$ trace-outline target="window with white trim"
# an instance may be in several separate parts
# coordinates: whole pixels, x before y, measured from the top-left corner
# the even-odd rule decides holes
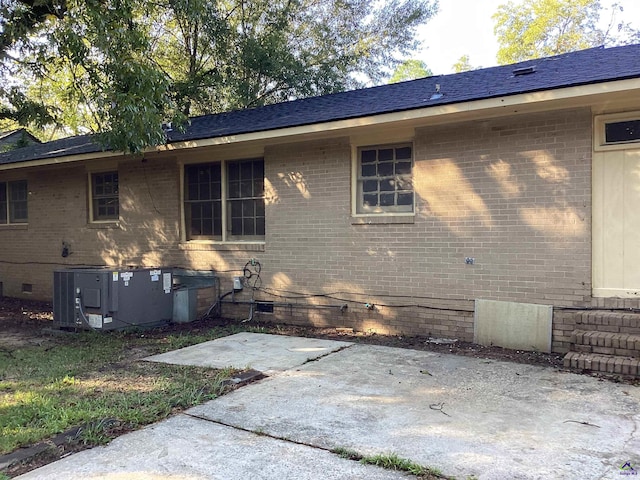
[[[19,181],[0,182],[0,224],[23,224],[28,222],[28,188],[26,180],[17,180]]]
[[[260,158],[190,165],[185,165],[184,186],[184,208],[186,240],[243,241],[253,240],[258,241],[264,240],[265,228],[264,160]]]
[[[594,121],[594,148],[596,151],[619,150],[640,147],[640,112],[637,111],[633,112],[628,112],[599,115],[595,116]]]
[[[91,197],[92,221],[117,221],[119,218],[119,181],[117,172],[100,172],[91,174]]]
[[[640,119],[633,119],[629,120],[612,122],[605,122],[604,124],[605,144],[614,144],[634,142],[640,142]]]
[[[413,149],[411,144],[401,144],[398,145],[370,146],[358,148],[357,171],[357,197],[356,214],[414,213],[414,192],[412,179],[413,161]]]

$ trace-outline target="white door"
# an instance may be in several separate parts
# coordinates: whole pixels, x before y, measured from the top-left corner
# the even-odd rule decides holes
[[[593,297],[612,297],[629,298],[640,297],[640,149],[635,149],[594,152],[593,165]]]

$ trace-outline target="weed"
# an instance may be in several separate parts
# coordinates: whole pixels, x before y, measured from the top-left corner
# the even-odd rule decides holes
[[[90,423],[85,427],[80,429],[78,436],[85,445],[106,445],[111,439],[108,433],[109,428],[118,422],[113,419],[104,419],[99,421]]]
[[[337,454],[342,458],[361,462],[366,465],[372,465],[389,470],[402,471],[421,478],[439,478],[446,479],[438,469],[421,465],[407,459],[402,458],[395,454],[382,454],[371,456],[365,456],[351,449],[338,447],[331,450],[331,453]]]
[[[402,458],[395,454],[381,454],[379,455],[363,457],[360,461],[364,464],[374,465],[386,469],[391,470],[404,471],[416,475],[423,475],[428,473],[440,475],[440,472],[434,471],[431,469],[418,464],[407,459]]]
[[[250,326],[240,330],[244,332],[259,333],[269,333],[268,329],[264,327],[252,326]],[[276,328],[280,329],[280,325]]]
[[[331,453],[337,454],[342,458],[357,461],[361,461],[363,458],[363,456],[354,450],[341,447],[338,447],[331,450]]]

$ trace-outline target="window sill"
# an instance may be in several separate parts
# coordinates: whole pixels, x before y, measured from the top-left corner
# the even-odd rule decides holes
[[[85,226],[90,229],[120,229],[120,223],[117,221],[106,221],[102,222],[96,222],[89,223]]]
[[[386,224],[415,224],[415,214],[400,215],[396,214],[382,214],[378,215],[367,215],[351,216],[351,225],[363,225]]]
[[[191,251],[240,251],[263,252],[265,251],[265,242],[226,242],[204,241],[185,241],[179,243],[180,250]]]
[[[640,141],[630,141],[628,142],[612,143],[608,143],[596,144],[594,147],[594,151],[605,151],[628,150],[636,150],[640,149]]]
[[[14,224],[0,224],[0,229],[5,230],[28,230],[28,224],[26,223],[22,223],[16,224],[18,223]]]

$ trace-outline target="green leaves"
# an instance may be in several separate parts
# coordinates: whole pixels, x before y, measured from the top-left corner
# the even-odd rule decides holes
[[[82,82],[73,85],[87,92],[84,103],[91,108],[99,130],[102,134],[101,139],[106,148],[133,153],[141,152],[147,147],[164,143],[166,139],[162,127],[163,122],[176,120],[175,106],[169,93],[171,80],[150,60],[149,39],[145,25],[141,22],[142,14],[134,8],[135,4],[127,0],[114,0],[106,4],[95,0],[76,3],[53,35],[59,35],[59,45],[65,47],[64,53],[69,64],[80,66]]]
[[[520,5],[511,1],[500,6],[493,16],[495,24],[494,30],[499,44],[497,59],[500,64],[508,64],[530,59],[556,55],[600,45],[604,43],[606,34],[597,28],[601,7],[599,0],[526,0]]]
[[[464,54],[460,57],[457,62],[453,64],[452,68],[455,73],[459,73],[474,70],[483,67],[475,67],[471,65],[469,55]]]
[[[389,80],[389,83],[394,83],[416,79],[434,75],[427,66],[426,63],[420,60],[411,59],[405,61],[398,66]]]
[[[4,91],[0,91],[0,105],[4,99],[4,113],[22,122],[56,123],[66,135],[89,132],[100,133],[105,147],[134,154],[165,142],[162,124],[169,121],[178,128],[189,116],[257,106],[298,98],[335,92],[382,81],[401,58],[416,46],[416,30],[436,12],[436,0],[389,0],[372,4],[369,0],[202,0],[49,0],[31,1],[5,0],[0,10],[5,20],[0,20],[0,73],[6,79],[17,79],[17,89],[25,101],[17,102]]]

